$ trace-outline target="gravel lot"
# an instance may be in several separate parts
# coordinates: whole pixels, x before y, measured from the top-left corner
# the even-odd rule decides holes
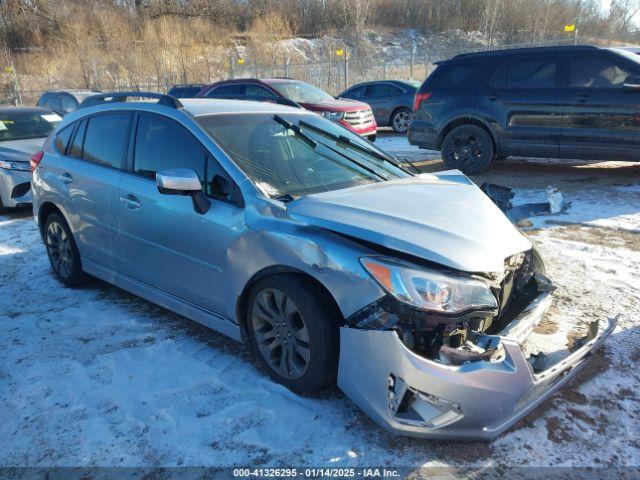
[[[517,203],[544,198],[544,188],[554,184],[572,204],[567,213],[533,218],[527,232],[545,257],[549,274],[559,286],[553,309],[536,334],[543,343],[563,346],[581,333],[590,321],[619,315],[619,326],[603,349],[575,381],[501,437],[490,443],[433,442],[393,437],[380,430],[334,387],[312,397],[300,397],[273,383],[259,370],[248,349],[189,321],[99,281],[80,289],[65,289],[52,277],[44,249],[29,211],[0,212],[0,439],[0,466],[116,466],[233,465],[432,466],[640,466],[640,294],[640,165],[610,162],[597,164],[507,159],[476,179],[515,187]],[[381,136],[378,144],[426,172],[443,169],[436,153],[418,151],[400,137]]]

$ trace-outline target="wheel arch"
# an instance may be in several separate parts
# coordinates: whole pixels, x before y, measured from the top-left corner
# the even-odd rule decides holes
[[[442,144],[447,134],[457,127],[470,124],[478,126],[488,133],[493,143],[497,156],[502,153],[498,139],[498,135],[493,128],[487,121],[472,115],[463,115],[455,118],[449,121],[440,131],[437,139],[436,146],[439,151],[442,147]]]
[[[61,209],[57,205],[50,201],[46,201],[39,207],[38,214],[38,225],[41,235],[43,234],[44,230],[44,224],[48,216],[53,213],[57,213],[61,215],[65,220],[71,229],[71,227],[67,217]]]
[[[327,287],[317,278],[305,271],[292,267],[284,265],[275,265],[264,268],[257,272],[248,280],[236,301],[236,318],[242,329],[242,335],[246,340],[246,318],[248,306],[247,304],[250,291],[255,284],[264,279],[272,276],[285,274],[298,276],[302,280],[310,283],[317,287],[323,296],[330,302],[332,307],[338,316],[337,321],[341,326],[344,321],[343,315],[338,303]]]
[[[388,120],[389,125],[392,125],[393,117],[399,110],[407,110],[411,113],[413,113],[411,107],[409,107],[405,105],[398,105],[392,110]]]

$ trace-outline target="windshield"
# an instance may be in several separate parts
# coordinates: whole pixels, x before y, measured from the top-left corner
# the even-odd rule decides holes
[[[52,132],[61,120],[60,116],[52,112],[48,113],[46,112],[0,112],[0,142],[27,139],[46,137]]]
[[[334,100],[333,97],[320,89],[311,85],[301,82],[274,82],[269,85],[285,97],[298,103],[307,103],[320,102]]]
[[[273,198],[289,197],[294,198],[308,194],[329,191],[365,184],[406,177],[411,175],[395,165],[361,149],[365,147],[376,152],[375,147],[342,127],[317,115],[303,114],[243,113],[239,114],[212,115],[195,117],[200,125],[236,163],[263,193]],[[305,122],[334,136],[340,135],[361,146],[360,149],[304,126]],[[287,122],[293,126],[297,131],[286,127]]]

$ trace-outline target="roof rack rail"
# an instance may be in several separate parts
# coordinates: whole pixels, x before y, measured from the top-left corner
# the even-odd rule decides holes
[[[507,54],[530,53],[535,53],[539,51],[550,50],[552,49],[574,51],[572,50],[597,50],[598,47],[590,45],[546,45],[542,46],[534,46],[514,48],[507,48],[491,50],[483,50],[458,54],[449,59],[438,63],[444,63],[450,60],[464,59],[469,58],[487,56],[494,56]]]
[[[153,92],[131,91],[129,92],[110,92],[93,95],[86,98],[80,103],[79,108],[82,108],[107,103],[126,102],[128,98],[145,98],[156,99],[158,100],[158,104],[167,106],[176,109],[183,108],[183,105],[177,98],[170,95]]]

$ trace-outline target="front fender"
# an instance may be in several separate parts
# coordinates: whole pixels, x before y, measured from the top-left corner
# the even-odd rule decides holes
[[[332,232],[320,228],[302,225],[281,220],[276,221],[262,220],[265,224],[255,226],[229,246],[227,254],[228,272],[232,272],[227,285],[227,302],[225,309],[231,318],[237,317],[236,306],[240,295],[254,276],[266,269],[300,271],[312,277],[322,284],[332,295],[342,314],[345,318],[385,295],[381,288],[362,267],[359,260],[364,255],[374,253],[365,247]],[[237,323],[242,319],[236,318]]]

